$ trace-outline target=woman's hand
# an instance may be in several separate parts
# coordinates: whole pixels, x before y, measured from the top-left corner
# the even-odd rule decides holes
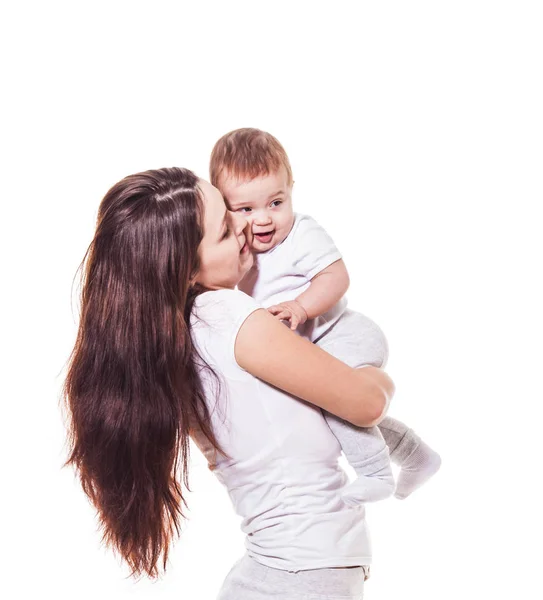
[[[308,319],[307,313],[301,304],[297,300],[280,303],[272,306],[267,309],[270,313],[280,320],[290,322],[290,329],[294,331],[299,325],[303,325]]]

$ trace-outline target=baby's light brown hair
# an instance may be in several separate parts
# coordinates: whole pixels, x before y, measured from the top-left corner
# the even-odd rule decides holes
[[[254,128],[241,128],[230,132],[221,137],[216,143],[212,151],[210,162],[210,181],[215,187],[220,188],[221,178],[222,173],[239,180],[246,179],[252,180],[257,177],[277,172],[282,166],[286,169],[289,185],[293,184],[292,170],[288,157],[283,147],[275,137],[268,133]]]

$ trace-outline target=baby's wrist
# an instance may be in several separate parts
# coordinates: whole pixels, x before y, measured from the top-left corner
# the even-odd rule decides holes
[[[305,316],[305,320],[307,321],[309,317],[307,311],[301,302],[297,299],[294,300],[294,301],[302,310]]]

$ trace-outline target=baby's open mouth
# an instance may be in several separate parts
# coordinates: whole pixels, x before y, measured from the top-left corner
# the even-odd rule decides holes
[[[275,231],[276,230],[272,230],[272,231],[261,233],[255,233],[254,236],[257,239],[262,243],[269,243],[271,240]]]

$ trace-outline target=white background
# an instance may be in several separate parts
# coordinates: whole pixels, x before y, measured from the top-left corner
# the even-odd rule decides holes
[[[208,156],[216,139],[234,127],[253,126],[273,132],[289,152],[295,176],[294,207],[317,218],[335,238],[351,273],[350,305],[377,320],[388,336],[391,352],[388,369],[398,388],[390,414],[406,421],[443,455],[443,467],[433,481],[406,501],[389,500],[367,508],[374,546],[374,573],[366,588],[367,599],[540,598],[541,538],[541,362],[542,358],[541,227],[543,136],[543,18],[539,1],[283,2],[4,2],[0,12],[2,180],[1,242],[2,306],[2,573],[0,595],[7,598],[168,598],[213,599],[231,565],[243,553],[243,539],[229,500],[196,451],[193,456],[190,516],[164,579],[154,583],[126,579],[127,571],[100,543],[95,515],[69,469],[62,469],[64,432],[58,401],[64,365],[75,339],[78,306],[71,299],[72,278],[92,236],[98,202],[113,183],[131,172],[174,165],[188,167],[206,178]]]

